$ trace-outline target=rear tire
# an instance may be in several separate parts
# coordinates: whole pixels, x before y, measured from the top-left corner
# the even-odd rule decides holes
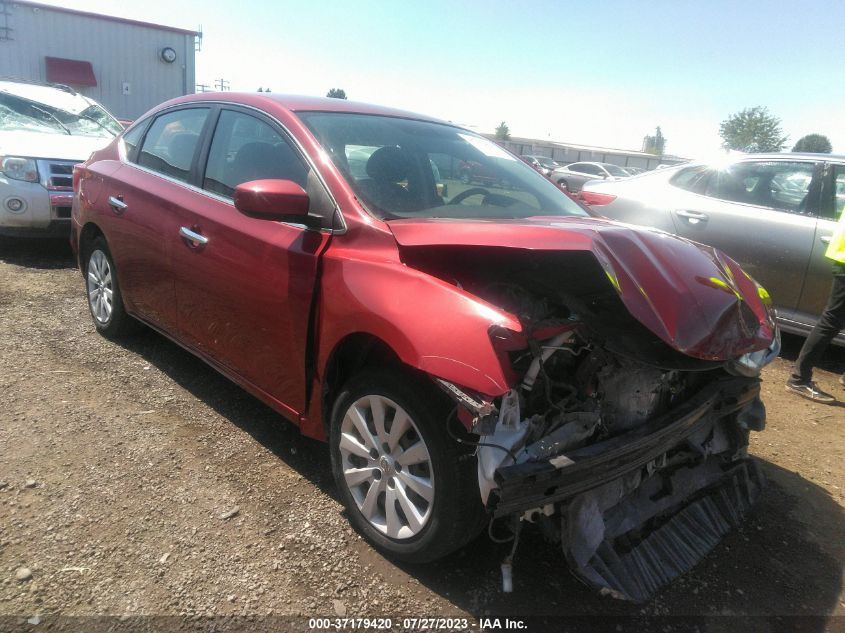
[[[477,484],[476,461],[448,436],[449,408],[434,387],[410,372],[394,369],[369,370],[351,378],[336,399],[331,418],[330,445],[333,474],[351,524],[375,547],[392,558],[413,563],[429,562],[449,554],[474,538],[487,521]]]
[[[109,339],[115,339],[129,334],[137,328],[137,322],[126,313],[121,294],[114,263],[104,237],[98,237],[93,242],[87,252],[84,273],[89,310],[98,332]]]

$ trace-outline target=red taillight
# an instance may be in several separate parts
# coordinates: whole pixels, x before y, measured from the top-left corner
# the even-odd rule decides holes
[[[608,204],[617,198],[615,195],[586,191],[580,191],[580,199],[586,204],[592,206],[599,206]]]
[[[82,172],[84,168],[82,164],[77,164],[73,166],[73,171],[72,186],[74,191],[78,193],[79,187],[79,182],[82,177]]]

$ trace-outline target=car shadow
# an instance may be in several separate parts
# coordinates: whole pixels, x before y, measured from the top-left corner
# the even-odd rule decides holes
[[[76,263],[68,240],[55,238],[46,239],[22,238],[10,238],[0,236],[0,261],[24,267],[36,269],[55,269],[76,268]]]
[[[326,444],[301,435],[297,426],[244,390],[191,353],[149,328],[143,328],[140,332],[114,342],[164,372],[168,377],[229,421],[248,434],[325,493],[337,499]]]
[[[575,631],[781,631],[821,632],[845,624],[842,617],[832,615],[839,605],[845,562],[845,512],[826,490],[770,462],[760,460],[768,482],[757,504],[740,528],[732,532],[691,571],[667,586],[642,606],[599,595],[570,574],[561,550],[544,541],[536,530],[524,529],[513,564],[514,592],[502,593],[500,564],[510,551],[510,545],[496,545],[484,536],[448,558],[427,566],[399,566],[408,574],[476,617],[527,618],[532,630]]]
[[[584,585],[570,573],[560,548],[545,541],[530,524],[523,531],[513,564],[514,592],[501,592],[501,565],[512,545],[494,543],[485,534],[443,560],[426,565],[401,564],[384,558],[363,541],[350,546],[388,582],[414,580],[476,618],[523,618],[529,631],[732,631],[764,631],[816,633],[838,629],[845,619],[832,615],[840,601],[845,563],[845,512],[825,489],[769,461],[760,460],[768,481],[760,499],[741,527],[727,535],[695,568],[660,591],[650,602],[638,605],[606,597]],[[337,500],[326,445],[302,436],[292,424],[187,351],[149,329],[118,343],[167,374],[171,379],[248,434],[327,495]],[[842,362],[834,352],[831,367]]]

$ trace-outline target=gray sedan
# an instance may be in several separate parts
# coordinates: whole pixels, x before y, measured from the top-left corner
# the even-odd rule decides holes
[[[750,155],[723,165],[691,164],[652,172],[623,181],[588,183],[580,195],[596,212],[616,220],[655,227],[720,249],[739,262],[747,272],[767,289],[777,309],[780,324],[785,331],[806,335],[825,307],[831,284],[831,261],[823,256],[837,221],[845,205],[845,155],[783,154]],[[845,346],[845,334],[840,334],[835,342]]]
[[[597,162],[577,162],[555,170],[547,177],[563,189],[576,194],[588,180],[598,179],[612,181],[629,177],[632,175],[616,164]]]

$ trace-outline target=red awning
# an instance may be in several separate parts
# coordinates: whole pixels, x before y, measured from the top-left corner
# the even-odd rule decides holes
[[[92,64],[87,61],[50,57],[45,57],[46,61],[46,73],[48,82],[66,84],[76,86],[96,86],[97,82],[93,71]]]

